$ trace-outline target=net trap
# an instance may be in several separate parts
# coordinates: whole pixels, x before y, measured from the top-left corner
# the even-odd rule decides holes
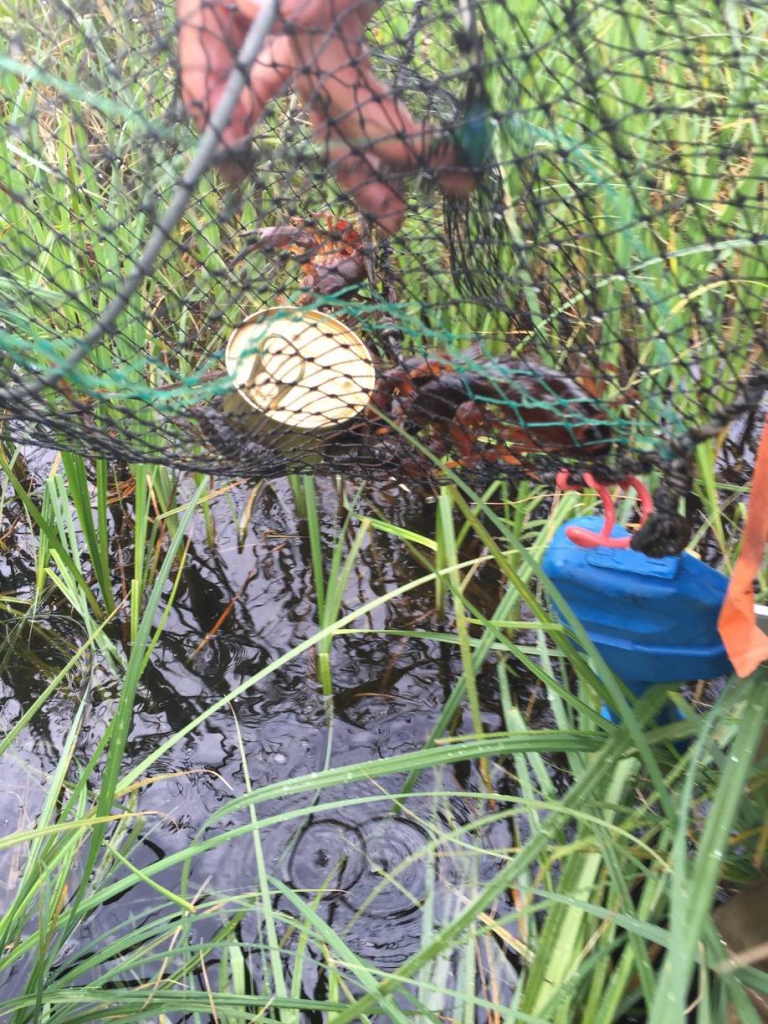
[[[488,482],[496,475],[602,486],[651,473],[654,509],[631,545],[654,557],[680,553],[690,533],[682,510],[697,444],[716,438],[726,448],[760,414],[766,383],[768,17],[763,4],[617,0],[548,0],[524,7],[507,1],[367,4],[338,0],[304,16],[291,1],[281,7],[180,0],[178,6],[130,0],[114,12],[95,2],[53,0],[31,18],[1,20],[0,233],[0,405],[4,434],[17,441],[234,478],[305,472],[439,482],[446,469]]]

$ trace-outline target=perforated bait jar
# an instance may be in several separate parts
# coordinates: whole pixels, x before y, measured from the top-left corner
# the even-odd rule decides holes
[[[284,451],[300,446],[312,449],[314,440],[322,441],[341,428],[367,406],[376,381],[373,359],[366,345],[352,329],[338,319],[315,310],[281,306],[261,310],[249,317],[234,330],[226,346],[225,357],[226,368],[234,386],[224,400],[224,411],[234,426],[259,442]]]

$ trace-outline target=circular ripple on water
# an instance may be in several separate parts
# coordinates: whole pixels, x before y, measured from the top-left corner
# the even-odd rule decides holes
[[[322,898],[330,900],[349,894],[350,890],[357,885],[365,869],[366,859],[364,841],[357,828],[332,819],[308,823],[298,838],[289,863],[289,881],[294,888],[322,894]]]
[[[363,872],[359,880],[350,890],[347,897],[348,904],[363,915],[380,918],[402,918],[418,912],[425,896],[426,884],[426,871],[430,869],[430,858],[421,852],[429,839],[428,832],[411,821],[396,817],[381,817],[367,822],[364,829],[366,856]]]

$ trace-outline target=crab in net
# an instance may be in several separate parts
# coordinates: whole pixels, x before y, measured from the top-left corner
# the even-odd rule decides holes
[[[591,394],[565,373],[546,366],[531,356],[497,358],[492,361],[470,353],[462,359],[450,359],[446,356],[410,356],[380,373],[365,417],[380,435],[396,430],[426,435],[428,449],[436,456],[447,456],[446,467],[473,470],[482,465],[520,467],[530,455],[576,457],[602,456],[611,445],[611,435],[602,410]]]
[[[475,346],[453,356],[438,352],[417,356],[392,352],[389,361],[378,361],[375,385],[365,412],[346,430],[359,439],[374,440],[414,437],[424,441],[427,452],[446,469],[477,471],[484,466],[528,471],[538,461],[562,457],[586,459],[606,455],[612,440],[599,397],[566,372],[549,367],[531,354],[490,358]],[[362,226],[324,214],[307,219],[292,218],[284,223],[247,233],[245,254],[258,250],[268,255],[282,253],[301,264],[299,305],[321,304],[342,292],[350,298],[371,274],[371,247]],[[430,460],[418,458],[413,447],[403,444],[399,469],[406,476],[421,476]]]
[[[359,228],[352,222],[326,214],[310,219],[292,218],[281,224],[245,232],[243,236],[247,244],[230,266],[234,266],[255,250],[270,254],[282,251],[300,264],[303,274],[298,284],[301,294],[297,304],[306,305],[315,302],[318,296],[333,295],[345,289],[357,286],[366,276],[364,237]]]

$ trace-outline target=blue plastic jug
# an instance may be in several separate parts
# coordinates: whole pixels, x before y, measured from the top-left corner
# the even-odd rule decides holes
[[[604,521],[599,517],[580,517],[559,528],[543,560],[543,569],[556,586],[611,669],[638,698],[652,685],[711,678],[732,671],[717,629],[717,621],[728,583],[727,577],[688,554],[654,559],[630,549],[582,548],[568,538],[565,531],[576,524],[598,532]],[[610,536],[628,536],[628,531],[616,524]],[[556,607],[559,620],[566,621]]]

